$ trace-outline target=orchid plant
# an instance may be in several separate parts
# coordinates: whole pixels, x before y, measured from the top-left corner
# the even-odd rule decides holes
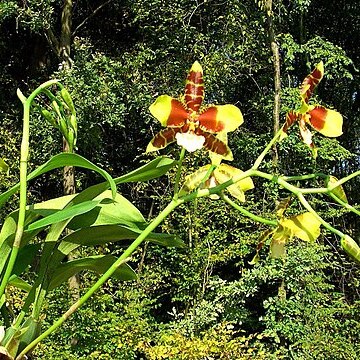
[[[261,248],[269,242],[271,257],[286,257],[286,243],[295,237],[311,243],[319,237],[321,225],[341,238],[342,249],[360,263],[360,247],[351,237],[327,223],[306,200],[306,194],[326,194],[342,206],[358,215],[359,211],[349,204],[342,186],[347,181],[360,174],[360,171],[339,180],[330,175],[316,174],[293,176],[280,176],[264,172],[259,170],[265,157],[278,142],[282,141],[293,124],[298,122],[302,140],[314,150],[311,131],[307,128],[308,124],[325,136],[336,137],[342,134],[342,116],[334,110],[308,103],[310,98],[324,74],[323,64],[319,63],[303,82],[299,92],[301,108],[288,113],[284,124],[254,162],[252,168],[243,171],[224,162],[233,160],[233,154],[227,143],[228,133],[235,131],[244,121],[240,109],[233,105],[203,105],[204,92],[203,69],[197,60],[192,66],[186,80],[184,95],[179,98],[163,95],[159,96],[150,107],[150,112],[164,128],[155,135],[147,147],[146,152],[158,151],[175,142],[181,147],[180,155],[177,161],[165,156],[160,156],[138,169],[114,179],[106,172],[79,155],[72,153],[60,153],[31,173],[27,174],[30,114],[32,109],[38,111],[54,126],[59,129],[73,148],[76,142],[77,129],[75,108],[70,95],[58,81],[52,80],[40,86],[27,99],[21,92],[17,92],[24,108],[24,127],[20,166],[20,182],[0,195],[0,206],[20,189],[20,200],[19,209],[11,213],[4,219],[0,235],[0,305],[5,313],[10,313],[6,300],[12,295],[8,290],[11,285],[25,290],[26,295],[20,312],[3,320],[0,329],[0,358],[22,360],[38,343],[51,334],[81,306],[111,277],[121,280],[133,280],[137,275],[127,263],[136,249],[145,241],[166,246],[184,247],[184,243],[174,235],[154,232],[169,214],[180,205],[202,197],[220,200],[254,221],[267,225],[269,229],[260,236],[253,263],[259,259]],[[86,189],[80,193],[49,200],[42,203],[27,205],[27,182],[44,173],[63,166],[83,167],[99,173],[107,181]],[[176,168],[173,200],[148,224],[138,209],[129,201],[117,192],[116,186],[126,182],[147,181],[163,175],[172,168]],[[44,314],[44,301],[48,293],[76,273],[85,269],[96,271],[100,276],[94,285],[56,321],[44,332],[41,328],[41,320]],[[253,190],[256,176],[277,184],[288,191],[292,197],[297,198],[305,210],[294,216],[286,217],[287,202],[281,202],[275,219],[268,219],[250,212],[241,204],[246,203],[245,192]],[[125,247],[122,255],[117,258],[112,255],[94,255],[63,263],[63,259],[73,250],[81,246],[89,247],[116,241]],[[203,148],[209,152],[210,163],[189,174],[183,174],[183,162],[186,152],[191,153]],[[21,277],[39,250],[41,254],[39,270],[32,284],[28,283]],[[320,176],[324,178],[324,187],[310,189],[293,185],[292,181],[300,181]],[[0,170],[7,172],[9,166],[1,159]],[[37,238],[41,230],[47,233],[41,244]]]

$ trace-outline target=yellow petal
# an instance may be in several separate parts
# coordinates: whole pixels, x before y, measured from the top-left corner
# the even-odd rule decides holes
[[[342,236],[340,243],[344,250],[355,260],[359,263],[360,263],[360,248],[359,246],[350,236],[346,235],[343,238]]]
[[[244,192],[254,188],[253,180],[249,177],[232,184],[226,188],[230,193],[234,197],[243,202],[245,201],[245,197]],[[235,177],[240,176],[243,172],[241,170],[226,164],[220,164],[214,171],[214,175],[216,179],[219,184],[223,183]]]
[[[207,165],[200,168],[193,173],[187,176],[186,177],[183,185],[179,193],[179,196],[183,196],[189,193],[198,187],[204,179],[211,165]]]
[[[235,130],[244,122],[243,117],[241,112],[239,108],[230,104],[225,105],[219,105],[211,107],[204,111],[204,115],[200,115],[199,120],[200,124],[204,126],[207,131],[211,130],[215,126],[214,123],[215,122],[217,128],[221,128],[221,131],[230,132]],[[218,130],[214,132],[219,132]]]
[[[169,126],[182,126],[185,122],[188,114],[183,104],[178,100],[171,97],[167,95],[160,95],[155,101],[149,108],[151,113],[164,127]]]
[[[346,203],[348,203],[347,197],[342,185],[340,185],[336,187],[330,191],[341,200]],[[338,181],[338,179],[337,178],[333,176],[329,176],[326,182],[327,187],[332,187],[330,186]]]
[[[287,230],[279,226],[275,232],[274,232],[270,245],[270,256],[273,258],[282,258],[286,256],[285,245],[286,243],[289,238],[289,233],[288,235]]]
[[[342,135],[343,118],[341,114],[334,110],[325,108],[321,106],[312,106],[309,108],[307,120],[311,125],[314,129],[318,131],[325,136],[330,137],[337,137]]]
[[[293,217],[288,219],[281,220],[280,225],[293,236],[305,241],[314,241],[320,234],[320,222],[312,213],[308,212]]]

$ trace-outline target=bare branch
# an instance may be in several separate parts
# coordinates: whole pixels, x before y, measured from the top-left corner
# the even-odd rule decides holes
[[[87,17],[77,26],[73,32],[72,36],[75,36],[79,29],[84,26],[86,22],[94,16],[95,16],[98,11],[99,11],[105,6],[111,2],[111,0],[109,0],[107,1],[98,7]]]

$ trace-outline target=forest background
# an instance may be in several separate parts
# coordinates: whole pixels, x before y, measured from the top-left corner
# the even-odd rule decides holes
[[[322,104],[337,109],[344,117],[344,134],[336,140],[314,135],[318,153],[316,161],[295,130],[280,145],[277,152],[267,158],[264,167],[280,174],[291,175],[323,171],[339,178],[359,169],[360,94],[359,89],[360,5],[355,1],[296,0],[292,1],[165,1],[153,0],[114,1],[96,0],[33,0],[21,1],[3,0],[0,4],[0,135],[1,156],[10,164],[10,175],[1,175],[0,192],[18,180],[17,162],[21,137],[21,105],[16,96],[17,87],[26,93],[50,78],[59,78],[71,92],[77,111],[79,130],[77,152],[115,176],[125,173],[152,159],[153,155],[144,153],[148,143],[159,128],[147,109],[159,94],[182,94],[187,71],[197,59],[204,67],[206,102],[237,105],[243,113],[244,123],[229,140],[234,156],[233,165],[241,169],[248,169],[272,136],[277,120],[273,114],[275,94],[281,94],[280,123],[298,100],[297,89],[302,80],[320,60],[325,63],[325,77],[319,86]],[[267,247],[261,251],[259,263],[250,264],[255,254],[259,236],[267,227],[253,222],[215,200],[199,199],[196,203],[179,207],[163,224],[162,231],[176,234],[188,245],[183,249],[163,248],[146,244],[134,254],[131,262],[139,276],[138,281],[121,283],[111,280],[57,332],[36,349],[36,359],[239,359],[243,358],[356,359],[360,357],[359,268],[340,248],[338,238],[324,230],[318,242],[309,244],[294,240],[287,245],[287,259],[270,259]],[[121,186],[120,191],[151,220],[170,199],[174,173],[170,174],[152,182]],[[38,116],[32,117],[30,167],[35,168],[63,149],[62,137]],[[257,181],[255,190],[247,196],[246,207],[253,212],[273,217],[283,190],[273,184]],[[325,206],[314,198],[312,204],[324,219],[358,239],[360,230],[355,216],[329,202]],[[45,200],[63,194],[61,171],[45,175],[30,185],[29,202]],[[65,284],[49,301],[46,322],[50,323],[67,309],[72,300]],[[349,202],[355,206],[360,202],[359,178],[344,185]],[[92,174],[76,170],[76,189],[80,190],[101,180]],[[204,164],[204,153],[199,151],[185,161],[187,172]],[[87,288],[97,275],[85,272],[80,278],[80,292]],[[114,245],[96,248],[99,254],[122,252]],[[161,152],[175,158],[179,150],[174,146]],[[280,73],[276,72],[276,51],[278,51]],[[279,48],[270,47],[273,40]],[[279,74],[281,82],[274,81]]]

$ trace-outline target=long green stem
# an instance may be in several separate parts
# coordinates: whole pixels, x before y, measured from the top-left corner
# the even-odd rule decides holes
[[[345,234],[331,226],[331,225],[321,218],[318,214],[311,206],[307,201],[304,196],[304,195],[300,193],[297,197],[306,210],[307,210],[315,216],[324,227],[328,229],[328,230],[341,237],[341,238],[345,236]]]
[[[50,327],[38,337],[35,339],[27,346],[23,350],[17,357],[16,360],[22,360],[25,355],[41,341],[56,330],[61,325],[95,293],[112,275],[120,265],[126,262],[130,258],[133,253],[156,227],[179,205],[183,203],[183,200],[179,199],[177,200],[172,200],[164,209],[147,227],[133,242],[113,264],[97,281],[79,300],[75,303]]]
[[[184,158],[186,150],[182,147],[178,162],[177,171],[175,180],[174,193],[174,200],[178,199],[179,185],[181,173],[182,165]]]
[[[255,221],[258,222],[274,227],[278,226],[278,222],[274,220],[267,219],[254,214],[240,206],[236,203],[233,201],[227,196],[222,193],[220,193],[220,197],[227,203],[240,212],[245,216],[250,218]]]
[[[17,227],[10,257],[3,277],[0,286],[0,299],[4,293],[8,280],[12,273],[13,269],[19,250],[24,230],[27,196],[27,165],[29,153],[29,144],[30,122],[30,110],[32,103],[36,96],[46,88],[58,82],[57,80],[51,80],[46,82],[33,91],[31,95],[27,99],[18,89],[18,96],[23,104],[23,126],[20,161],[20,188],[19,211]]]
[[[266,155],[271,149],[278,140],[283,132],[282,127],[274,136],[263,151],[256,160],[253,166],[251,168],[255,170],[258,169],[262,161]]]

